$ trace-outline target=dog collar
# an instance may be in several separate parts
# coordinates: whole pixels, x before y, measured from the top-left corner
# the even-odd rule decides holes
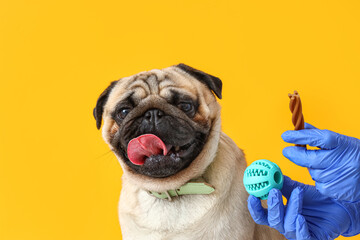
[[[173,190],[169,190],[164,192],[159,192],[149,191],[149,194],[156,197],[160,199],[168,199],[166,200],[172,201],[172,197],[177,197],[183,195],[189,195],[210,194],[215,191],[215,188],[211,185],[207,183],[203,182],[189,182],[179,188]]]

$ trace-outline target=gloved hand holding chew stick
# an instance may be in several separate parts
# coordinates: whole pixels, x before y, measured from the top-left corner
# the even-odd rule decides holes
[[[292,122],[295,128],[295,130],[299,130],[304,129],[304,118],[302,112],[302,106],[301,102],[300,97],[297,91],[294,91],[294,94],[290,94],[290,92],[288,95],[290,99],[290,105],[289,103],[290,110],[292,113]],[[296,146],[305,147],[307,146],[305,145],[300,145],[296,144]]]

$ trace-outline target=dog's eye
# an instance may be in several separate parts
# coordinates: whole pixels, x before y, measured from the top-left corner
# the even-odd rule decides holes
[[[119,110],[118,114],[117,114],[120,119],[124,119],[129,112],[130,112],[130,108],[123,108]]]
[[[178,106],[181,110],[185,112],[189,112],[193,110],[193,105],[191,103],[187,103],[183,102],[184,103],[180,103]]]

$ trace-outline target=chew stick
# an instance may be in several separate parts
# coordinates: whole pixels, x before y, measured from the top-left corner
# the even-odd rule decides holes
[[[304,129],[304,118],[302,112],[302,106],[301,102],[300,97],[297,91],[293,91],[295,92],[292,94],[288,94],[288,95],[290,99],[290,105],[289,103],[290,110],[292,113],[292,122],[295,128],[294,130],[299,130]],[[296,144],[296,146],[306,147],[306,145],[300,145]]]

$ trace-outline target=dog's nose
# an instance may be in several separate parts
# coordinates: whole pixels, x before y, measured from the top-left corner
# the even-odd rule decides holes
[[[147,122],[152,123],[156,125],[160,123],[163,116],[164,116],[164,112],[158,109],[150,109],[144,114],[144,118]]]

